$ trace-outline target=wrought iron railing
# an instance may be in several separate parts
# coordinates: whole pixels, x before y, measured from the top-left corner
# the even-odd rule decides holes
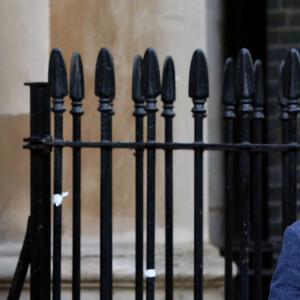
[[[53,224],[53,300],[61,299],[62,178],[63,148],[68,147],[73,149],[73,262],[72,288],[74,300],[80,299],[81,213],[81,148],[101,148],[101,169],[100,264],[101,300],[112,300],[112,191],[113,187],[112,172],[112,152],[114,148],[136,149],[136,300],[143,300],[143,285],[145,268],[147,300],[153,300],[155,288],[155,161],[157,148],[165,151],[165,203],[166,235],[165,254],[166,300],[173,300],[173,150],[192,150],[194,154],[194,300],[203,299],[203,151],[223,151],[225,155],[225,245],[224,249],[225,263],[225,299],[248,299],[251,291],[257,300],[267,296],[268,289],[263,278],[267,271],[263,261],[265,239],[263,235],[265,202],[264,195],[265,153],[276,151],[282,152],[283,179],[282,184],[283,206],[283,229],[296,220],[296,157],[300,146],[296,139],[296,117],[299,110],[297,99],[300,95],[300,65],[298,51],[291,50],[281,68],[282,91],[279,98],[282,112],[282,144],[266,144],[263,133],[264,119],[264,102],[262,66],[260,60],[253,63],[250,53],[245,48],[240,51],[236,60],[228,59],[225,65],[223,92],[225,143],[203,143],[203,120],[206,116],[205,103],[209,95],[208,80],[208,70],[204,53],[199,49],[195,51],[191,63],[189,83],[189,97],[193,100],[194,134],[194,143],[173,143],[173,106],[175,99],[175,72],[172,58],[167,56],[163,70],[162,87],[157,56],[152,48],[147,49],[143,58],[139,55],[135,57],[133,68],[132,97],[135,103],[136,142],[113,142],[112,137],[112,105],[115,93],[114,65],[110,52],[105,47],[99,52],[96,69],[95,93],[100,99],[99,111],[101,115],[101,140],[94,142],[81,141],[81,131],[82,101],[84,97],[84,87],[83,70],[80,55],[76,52],[72,58],[69,90],[65,64],[62,53],[57,49],[52,50],[49,66],[49,83],[28,83],[31,95],[31,136],[25,139],[25,148],[31,151],[31,209],[26,236],[9,294],[8,299],[19,299],[29,264],[31,268],[30,281],[31,300],[50,300],[50,252],[50,229]],[[145,149],[147,161],[147,229],[146,267],[143,266],[143,191],[144,153]],[[64,141],[63,134],[64,97],[69,95],[72,100],[73,130],[73,141]],[[156,142],[156,98],[161,94],[163,105],[163,117],[165,121],[165,142]],[[54,148],[54,208],[53,223],[50,219],[51,210],[50,157]],[[232,279],[232,263],[237,252],[240,258],[235,261],[240,268],[237,279]],[[50,130],[50,96],[53,100],[54,126],[53,139]],[[147,116],[147,140],[143,136],[144,116]],[[238,239],[234,238],[234,231],[238,231]],[[249,253],[251,249],[251,267],[249,263]],[[249,290],[249,276],[253,278]],[[238,216],[238,224],[233,220]],[[236,251],[236,241],[240,245]],[[234,280],[239,289],[234,288]]]

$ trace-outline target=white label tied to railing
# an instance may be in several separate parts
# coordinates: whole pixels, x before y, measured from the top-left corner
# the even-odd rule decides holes
[[[154,278],[156,276],[156,272],[155,269],[147,269],[149,270],[145,270],[145,274],[146,278]]]
[[[69,192],[65,192],[61,194],[54,194],[53,197],[53,204],[58,207],[58,206],[62,205],[63,199],[64,198],[68,196],[69,194]]]

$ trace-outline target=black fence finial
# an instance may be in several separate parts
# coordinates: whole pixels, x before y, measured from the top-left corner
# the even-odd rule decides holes
[[[141,55],[136,55],[134,59],[133,67],[132,80],[132,98],[135,102],[139,102],[143,101],[143,99],[141,87],[142,66],[142,59]]]
[[[234,106],[236,103],[235,81],[235,64],[233,59],[232,58],[228,58],[225,63],[224,68],[223,90],[222,93],[222,103],[227,106]]]
[[[296,99],[300,97],[300,65],[299,52],[295,49],[291,49],[288,53],[285,59],[285,61],[282,72],[282,77],[283,95],[285,98],[292,99]]]
[[[238,99],[249,99],[253,97],[255,93],[254,73],[253,70],[253,63],[251,55],[248,49],[243,48],[239,52],[237,59],[236,66],[236,88]]]
[[[279,68],[278,81],[278,89],[277,94],[278,102],[282,109],[284,109],[284,111],[286,111],[288,103],[287,100],[287,98],[283,97],[283,89],[282,85],[283,81],[283,70],[285,62],[283,61],[282,61]],[[287,116],[289,115],[287,114],[286,114]]]
[[[204,52],[200,49],[196,49],[193,54],[193,55],[190,68],[189,79],[189,97],[193,98],[194,99],[204,99],[208,98],[209,94],[208,71],[207,63]]]
[[[72,57],[70,72],[70,91],[69,93],[72,100],[72,106],[73,106],[70,112],[72,114],[82,115],[83,111],[81,107],[82,103],[82,101],[81,101],[84,97],[84,79],[82,63],[81,57],[79,53],[75,51]]]
[[[95,84],[95,94],[98,96],[102,98],[106,98],[113,99],[115,95],[115,79],[113,59],[111,54],[107,48],[102,48],[99,53],[97,59],[96,69]]]
[[[70,98],[74,100],[79,100],[84,98],[84,79],[82,63],[81,57],[79,53],[78,52],[74,52],[73,56],[72,56],[70,72]]]
[[[171,56],[168,56],[165,61],[163,69],[162,90],[162,100],[164,104],[164,112],[163,110],[162,116],[175,116],[174,112],[173,111],[173,102],[175,101],[176,97],[175,73],[175,70],[173,60]]]
[[[144,55],[142,67],[142,91],[144,96],[148,98],[154,98],[158,96],[161,92],[160,73],[159,68],[159,64],[157,56],[155,50],[152,48],[148,48],[145,53]]]
[[[254,69],[255,89],[255,95],[253,99],[253,104],[258,107],[262,107],[264,104],[264,80],[263,69],[261,60],[256,60],[254,64]]]
[[[146,114],[144,107],[144,98],[142,94],[142,84],[141,80],[142,74],[142,59],[141,55],[136,55],[134,59],[132,77],[132,99],[134,100],[135,104],[135,110],[133,114],[135,116],[145,116]]]
[[[56,48],[55,47],[52,51],[50,56],[49,67],[48,75],[49,87],[50,96],[54,98],[62,98],[68,94],[68,87],[67,74],[66,67],[63,55],[60,49]]]

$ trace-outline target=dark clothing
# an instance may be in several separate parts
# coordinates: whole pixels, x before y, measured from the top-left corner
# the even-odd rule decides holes
[[[282,250],[279,258],[275,273],[274,273],[271,284],[271,289],[269,297],[269,300],[279,300],[283,299],[288,300],[300,299],[300,221],[297,221],[286,229],[284,233]]]

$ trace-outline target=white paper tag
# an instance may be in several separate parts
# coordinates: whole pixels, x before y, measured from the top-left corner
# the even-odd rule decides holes
[[[61,194],[54,194],[53,197],[53,201],[54,205],[58,207],[58,206],[62,205],[63,199],[63,198],[68,196],[69,192],[65,192]]]
[[[148,278],[154,278],[156,276],[156,272],[155,269],[149,269],[145,271],[145,276]]]

